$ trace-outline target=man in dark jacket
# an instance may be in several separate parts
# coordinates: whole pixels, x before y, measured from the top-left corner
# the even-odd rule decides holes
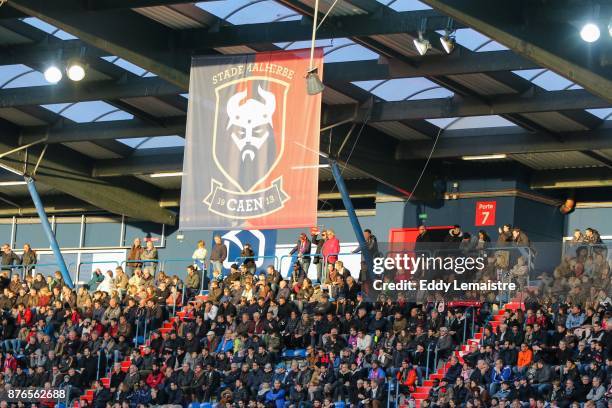
[[[218,270],[221,274],[223,267],[223,263],[227,257],[227,249],[223,243],[222,244],[221,236],[218,235],[214,237],[214,245],[211,251],[210,260],[213,266],[212,270]]]
[[[95,381],[94,386],[95,391],[93,400],[94,408],[105,408],[107,403],[111,400],[112,396],[110,390],[104,387],[102,383],[98,381]]]
[[[326,239],[326,233],[324,230],[321,234],[321,238],[318,238],[318,233],[311,234],[311,243],[316,245],[315,255],[313,258],[313,262],[316,266],[317,270],[317,281],[320,282],[322,281],[324,262],[321,255],[322,253],[322,248],[324,243]]]
[[[0,264],[2,270],[11,270],[10,265],[20,265],[21,261],[18,255],[11,250],[10,245],[6,243],[2,245],[1,250]]]

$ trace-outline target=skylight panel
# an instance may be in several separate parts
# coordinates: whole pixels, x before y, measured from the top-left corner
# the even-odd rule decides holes
[[[598,109],[587,109],[587,113],[588,112],[604,120],[612,120],[612,108],[600,108]]]
[[[533,83],[547,90],[552,91],[557,90],[561,90],[565,89],[574,85],[573,82],[551,71],[547,71],[533,80],[532,81]]]
[[[441,128],[451,130],[482,128],[507,127],[516,126],[515,124],[497,115],[487,115],[485,116],[477,116],[457,118],[447,118],[425,119],[429,122]]]
[[[399,12],[404,11],[409,11],[428,10],[432,8],[420,1],[416,0],[377,0],[381,3]]]
[[[301,19],[301,16],[295,15],[294,11],[286,7],[275,1],[270,0],[266,1],[250,0],[225,0],[222,1],[198,2],[196,6],[212,14],[233,24],[241,25],[242,24],[250,24],[270,22],[279,20],[288,21],[292,19]]]
[[[4,89],[13,88],[29,87],[40,86],[44,86],[53,85],[46,81],[43,74],[38,71],[34,70],[25,74],[14,78],[3,86]]]
[[[79,123],[85,123],[90,122],[98,118],[105,113],[115,111],[115,107],[103,101],[87,101],[85,102],[80,102],[72,104],[64,104],[42,105],[41,106],[73,121]],[[132,119],[132,115],[127,114],[121,118],[125,120]]]
[[[65,40],[69,40],[76,39],[78,38],[66,32],[61,30],[56,27],[41,20],[35,17],[28,17],[21,20],[24,22],[45,32],[51,34],[60,39]]]
[[[0,88],[6,88],[4,89],[35,86],[50,85],[44,78],[41,72],[36,71],[31,68],[21,64],[16,64],[14,65],[8,65],[0,66]]]
[[[364,60],[378,59],[379,55],[375,52],[359,44],[357,44],[351,40],[346,38],[341,38],[339,39],[335,39],[333,45],[330,47],[325,49],[325,56],[324,58],[325,62],[340,62]]]
[[[299,41],[291,42],[275,43],[276,46],[282,49],[292,50],[299,49],[309,49],[311,45],[311,40],[305,41]],[[320,40],[315,40],[315,47],[324,47],[326,52],[330,48],[335,46],[336,44],[334,39],[324,39]]]
[[[119,110],[117,110],[113,112],[109,112],[109,113],[102,116],[95,120],[97,122],[111,121],[122,120],[128,120],[133,119],[133,115],[127,112]]]
[[[457,43],[473,51],[490,51],[507,50],[508,48],[498,43],[491,40],[491,39],[475,30],[468,28],[464,28],[462,29],[456,29],[455,34]]]
[[[177,135],[170,136],[164,136],[145,138],[148,139],[134,147],[140,149],[162,148],[173,147],[183,147],[185,144],[185,139]]]
[[[569,89],[583,89],[580,85],[576,84],[569,80],[547,69],[532,69],[528,70],[523,70],[511,71],[520,76],[544,89],[551,91]]]
[[[156,76],[156,75],[128,61],[121,58],[117,58],[116,56],[105,56],[101,58],[116,65],[136,75],[146,77],[152,76]]]
[[[416,100],[420,99],[441,98],[452,97],[454,93],[435,84],[426,78],[420,77],[415,78],[405,78],[393,79],[385,81],[366,81],[354,82],[354,84],[372,93],[378,97],[387,101]]]
[[[146,140],[150,138],[144,137],[140,137],[142,138],[136,138],[116,139],[116,140],[132,148],[135,148],[146,141]]]

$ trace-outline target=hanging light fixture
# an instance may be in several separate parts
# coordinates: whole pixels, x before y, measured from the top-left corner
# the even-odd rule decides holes
[[[418,38],[414,39],[413,42],[417,51],[421,56],[426,54],[429,49],[431,49],[431,44],[428,40],[424,38],[424,34],[426,30],[427,24],[427,19],[421,19],[421,27],[418,33]]]
[[[53,64],[52,64],[45,69],[44,73],[44,77],[47,82],[54,84],[58,83],[62,78],[63,76],[62,72],[57,65]]]
[[[316,68],[312,68],[307,72],[306,77],[307,93],[310,95],[315,95],[321,93],[325,88],[321,80],[318,75],[318,68],[314,67]]]
[[[311,42],[310,53],[310,57],[309,68],[306,74],[306,81],[307,93],[310,95],[316,95],[320,93],[324,90],[324,86],[319,76],[317,67],[314,67],[314,56],[316,36],[316,32],[318,28],[317,24],[318,18],[318,12],[319,0],[315,0]],[[324,14],[323,21],[327,16],[327,14],[331,11],[331,7],[325,15]]]
[[[454,32],[453,26],[453,22],[452,18],[449,18],[448,21],[444,36],[440,37],[440,41],[442,46],[447,54],[449,54],[453,51],[456,42]]]

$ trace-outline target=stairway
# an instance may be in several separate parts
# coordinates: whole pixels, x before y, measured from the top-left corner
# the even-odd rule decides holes
[[[185,320],[185,305],[180,310],[176,312],[176,316],[170,318],[162,323],[162,327],[157,330],[160,333],[166,333],[176,329],[178,325],[178,320]],[[94,389],[87,389],[84,394],[74,401],[74,405],[73,408],[81,408],[81,401],[86,401],[90,404],[93,402],[95,391]],[[131,361],[129,357],[126,357],[121,363],[121,370],[127,373],[131,365]],[[196,300],[202,301],[206,301],[208,297],[207,295],[208,291],[202,291],[201,294],[196,296]],[[105,388],[110,388],[110,377],[99,378]],[[139,348],[142,354],[145,346],[149,344],[148,339],[144,345],[139,345]]]
[[[447,361],[444,365],[432,374],[430,374],[428,379],[424,380],[423,385],[416,388],[415,392],[411,394],[411,398],[414,398],[415,406],[416,408],[420,408],[422,401],[428,398],[430,389],[432,388],[434,379],[440,380],[444,377],[447,370],[451,363]],[[507,311],[514,311],[518,309],[524,309],[524,305],[521,301],[521,298],[517,296],[513,299],[501,309],[498,312],[488,324],[493,328],[493,331],[497,332],[497,327],[503,322],[505,313]],[[467,340],[465,344],[461,345],[461,349],[454,352],[454,355],[458,358],[460,363],[464,362],[462,357],[469,352],[470,346],[474,344],[479,345],[483,335],[484,329],[482,328],[476,333],[475,333],[473,338]],[[408,404],[399,405],[399,408],[408,408]]]

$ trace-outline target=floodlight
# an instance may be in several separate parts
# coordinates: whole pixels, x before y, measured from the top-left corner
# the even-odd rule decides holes
[[[448,54],[449,54],[453,51],[455,44],[455,37],[450,35],[450,33],[446,33],[443,37],[440,37],[440,41],[442,46],[446,52]]]
[[[68,62],[66,69],[67,75],[69,79],[76,82],[81,81],[85,76],[85,68],[82,63],[77,60],[73,60]]]
[[[50,65],[44,72],[44,77],[46,81],[53,84],[57,83],[61,80],[63,76],[61,70],[55,65]]]
[[[586,22],[588,23],[584,24],[580,31],[580,36],[585,42],[592,43],[598,40],[600,36],[600,29],[596,23],[590,22]]]

